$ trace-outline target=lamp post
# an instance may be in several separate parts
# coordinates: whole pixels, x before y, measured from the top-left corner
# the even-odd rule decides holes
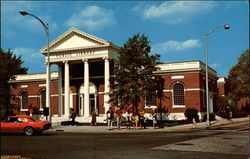
[[[41,19],[34,15],[24,11],[20,11],[19,13],[24,16],[28,15],[33,17],[37,19],[42,25],[45,31],[47,39],[47,66],[46,71],[47,73],[46,88],[47,86],[46,91],[46,106],[49,110],[49,120],[51,123],[52,119],[50,105],[51,101],[50,100],[50,83],[51,79],[50,66],[50,62],[49,45],[49,25],[44,23]]]
[[[216,27],[210,31],[205,33],[205,50],[206,66],[206,98],[207,112],[207,116],[206,125],[208,129],[210,126],[209,111],[210,111],[209,106],[209,95],[208,80],[208,35],[212,33],[216,30],[220,28],[224,27],[224,29],[228,29],[231,27],[227,24],[223,25]]]

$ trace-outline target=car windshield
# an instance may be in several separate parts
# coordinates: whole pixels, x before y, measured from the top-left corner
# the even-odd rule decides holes
[[[31,117],[28,118],[33,121],[37,121],[38,120]]]

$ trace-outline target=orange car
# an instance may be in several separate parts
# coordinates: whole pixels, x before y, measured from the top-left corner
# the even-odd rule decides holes
[[[2,121],[1,122],[1,132],[23,132],[25,135],[30,136],[35,134],[33,133],[42,133],[44,129],[45,130],[49,129],[51,127],[51,123],[49,122],[41,121],[37,121],[31,118],[32,117],[24,116],[8,116],[6,120]]]

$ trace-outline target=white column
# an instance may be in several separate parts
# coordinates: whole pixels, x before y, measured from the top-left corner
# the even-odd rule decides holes
[[[104,85],[104,93],[105,91],[104,98],[104,103],[105,113],[107,112],[110,106],[109,100],[110,100],[109,94],[108,94],[110,91],[110,71],[109,60],[108,58],[104,58],[105,62],[103,63],[105,63],[104,76],[105,76],[104,83],[105,87]]]
[[[94,96],[95,100],[94,98],[95,102],[95,106],[96,114],[98,114],[97,103],[97,92]]]
[[[81,96],[80,101],[81,99],[80,110],[80,115],[84,115],[84,95],[83,94],[79,95]]]
[[[85,117],[90,115],[89,106],[89,64],[87,59],[85,60],[84,61],[84,115]]]
[[[49,107],[47,108],[51,109],[50,104],[51,104],[50,99],[51,94],[50,89],[50,63],[49,65],[46,61],[46,107]],[[51,112],[51,110],[49,110],[50,112]],[[48,113],[51,114],[52,114],[52,113]]]
[[[65,72],[64,87],[64,114],[65,116],[69,116],[69,103],[70,105],[69,100],[69,66],[68,61],[65,61]]]
[[[58,64],[58,115],[59,117],[62,116],[62,65],[60,64]]]

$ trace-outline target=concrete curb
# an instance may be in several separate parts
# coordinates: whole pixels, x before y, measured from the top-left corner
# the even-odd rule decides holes
[[[86,133],[142,133],[161,132],[169,132],[182,131],[186,131],[202,129],[206,129],[206,122],[196,123],[196,128],[193,128],[193,124],[187,124],[170,127],[158,128],[154,129],[153,127],[149,127],[146,129],[141,130],[141,129],[136,130],[132,129],[128,130],[124,127],[123,126],[121,130],[117,130],[114,126],[112,130],[108,130],[107,126],[96,126],[98,127],[92,126],[57,126],[50,129],[46,131],[53,132],[67,132]],[[226,125],[230,125],[245,122],[249,122],[249,117],[244,117],[246,118],[238,118],[232,119],[232,122],[226,121],[228,120],[223,119],[219,121],[212,121],[211,124],[212,124],[210,128],[211,129],[221,126]]]

